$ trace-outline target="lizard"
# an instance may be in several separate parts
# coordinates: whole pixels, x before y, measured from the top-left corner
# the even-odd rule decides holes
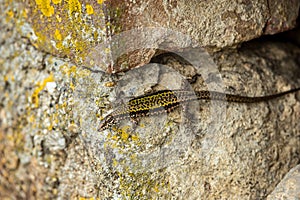
[[[126,119],[130,119],[135,122],[141,117],[155,115],[165,112],[169,113],[179,106],[180,104],[192,101],[201,100],[214,100],[231,102],[240,103],[256,103],[264,101],[268,101],[287,94],[296,92],[300,91],[300,87],[294,89],[270,95],[264,96],[259,96],[253,97],[236,95],[214,91],[203,90],[201,91],[175,90],[162,90],[158,91],[148,94],[139,96],[132,99],[126,104],[121,105],[115,110],[111,113],[104,117],[99,126],[98,131],[102,131],[109,128],[114,125],[115,125],[120,121]]]

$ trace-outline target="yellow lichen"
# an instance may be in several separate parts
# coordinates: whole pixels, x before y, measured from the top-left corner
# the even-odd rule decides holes
[[[113,159],[113,165],[114,167],[118,166],[119,163],[118,162],[116,159]]]
[[[123,141],[127,141],[127,140],[129,136],[130,135],[126,132],[124,131],[123,130],[121,134],[121,138]]]
[[[61,23],[62,22],[62,18],[59,16],[61,15],[57,15],[55,16],[58,22]]]
[[[56,45],[57,50],[58,49],[62,49],[63,47],[63,46],[62,42],[57,42]]]
[[[94,12],[93,7],[89,4],[87,4],[86,7],[87,14],[90,15],[94,14]]]
[[[9,79],[7,75],[4,75],[4,80],[5,82],[9,80],[7,79]]]
[[[32,123],[35,121],[35,116],[34,115],[30,115],[30,117],[28,119],[29,122]]]
[[[99,4],[104,4],[102,3],[106,0],[97,0],[98,5]]]
[[[159,191],[159,185],[156,183],[153,188],[152,188],[155,193],[158,193]]]
[[[39,100],[38,96],[39,94],[45,87],[48,82],[53,82],[54,80],[53,74],[52,73],[45,79],[44,79],[42,83],[37,82],[39,83],[37,83],[37,87],[34,91],[31,97],[31,100],[32,102],[35,106],[36,109],[39,105]]]
[[[111,53],[111,49],[109,48],[105,48],[105,50],[104,50],[106,54],[107,54]]]
[[[69,78],[71,75],[71,74],[75,75],[76,73],[77,67],[74,65],[70,67],[66,65],[61,65],[60,68],[64,74],[66,74]]]
[[[79,52],[84,52],[84,51],[86,48],[86,41],[75,41],[74,43],[73,41],[75,49]]]
[[[62,36],[59,30],[57,29],[56,29],[54,34],[54,38],[59,41],[63,40],[62,39]]]
[[[50,5],[51,1],[52,0],[35,0],[36,3],[38,8],[43,14],[44,15],[47,17],[51,17],[54,13],[54,7]]]
[[[55,4],[59,4],[63,1],[61,0],[53,0],[51,1]]]
[[[75,85],[72,83],[74,82],[70,82],[70,86],[69,86],[72,91],[76,90],[75,89]]]
[[[104,86],[107,87],[113,87],[117,84],[116,83],[111,81],[109,82],[104,83]]]
[[[135,140],[135,142],[139,140],[139,137],[136,135],[132,135],[131,137],[134,142]]]
[[[112,140],[117,141],[118,140],[118,136],[117,135],[113,135],[111,138]]]
[[[69,11],[72,15],[72,13],[77,13],[75,12],[80,13],[81,13],[81,3],[77,0],[68,0]]]
[[[27,9],[23,9],[21,12],[21,14],[22,18],[27,19],[28,17],[28,10]]]
[[[8,10],[10,11],[7,11],[6,16],[7,14],[7,21],[12,18],[14,17],[14,12],[12,10]]]
[[[77,69],[77,66],[73,65],[70,69],[70,73],[71,73],[75,74]]]
[[[100,200],[100,198],[88,197],[79,197],[79,200]]]
[[[48,127],[46,128],[50,131],[51,131],[55,125],[56,126],[59,122],[59,118],[58,113],[52,113],[49,118],[50,123]],[[64,107],[59,107],[59,109],[61,109]]]
[[[38,38],[38,39],[35,44],[35,42],[32,43],[33,46],[38,47],[40,45],[45,43],[48,39],[46,35],[41,32],[34,30],[36,31],[34,31],[36,35]]]
[[[53,124],[51,123],[48,127],[47,129],[50,131],[53,129]]]

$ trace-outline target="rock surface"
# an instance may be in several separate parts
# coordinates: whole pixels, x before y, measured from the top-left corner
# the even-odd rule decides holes
[[[300,165],[297,165],[297,166],[291,169],[285,176],[270,195],[268,195],[267,199],[281,200],[282,199],[296,200],[300,198]]]
[[[169,114],[143,118],[137,126],[126,120],[117,126],[103,132],[96,132],[100,119],[121,103],[128,101],[128,97],[143,94],[152,90],[168,88],[175,89],[181,88],[198,90],[205,89],[217,89],[230,93],[251,96],[266,95],[298,87],[300,70],[297,62],[300,54],[300,48],[290,43],[269,41],[252,41],[244,44],[237,50],[224,50],[213,54],[214,65],[210,56],[198,50],[196,55],[202,65],[196,67],[173,55],[161,55],[151,60],[157,63],[138,68],[117,76],[113,76],[90,70],[54,56],[47,51],[41,51],[40,47],[21,35],[13,16],[17,10],[7,6],[11,2],[1,2],[1,9],[7,16],[1,18],[0,51],[0,199],[34,199],[113,198],[154,199],[158,198],[199,199],[261,199],[266,198],[289,171],[299,163],[300,145],[299,137],[300,133],[300,93],[285,96],[279,99],[252,105],[217,102],[193,102]],[[185,45],[188,40],[182,40]]]
[[[273,1],[259,0],[249,1],[245,0],[234,2],[226,0],[207,1],[189,0],[174,0],[168,1],[158,0],[129,0],[123,1],[109,0],[87,1],[83,3],[77,0],[69,1],[27,1],[23,3],[12,2],[5,5],[4,9],[8,19],[14,19],[20,34],[30,39],[31,43],[39,49],[60,57],[67,57],[77,64],[99,69],[109,72],[116,72],[143,65],[149,62],[153,55],[158,54],[157,49],[164,48],[166,44],[170,42],[170,31],[178,32],[195,41],[193,45],[214,51],[227,47],[233,47],[242,43],[266,34],[273,34],[294,28],[300,7],[300,2],[296,0],[290,1],[277,0]],[[113,57],[117,54],[115,37],[124,31],[140,30],[143,34],[133,35],[131,37],[136,43],[143,43],[136,48],[124,53],[122,57]],[[142,40],[144,34],[149,32],[148,28],[154,29],[160,38],[152,42],[148,47],[148,43]],[[130,31],[118,46],[129,46],[133,44],[129,39],[131,34]],[[177,44],[174,50],[189,47],[191,43],[182,43],[177,41],[178,37],[173,42]],[[89,56],[91,52],[96,54],[97,59],[93,60]]]

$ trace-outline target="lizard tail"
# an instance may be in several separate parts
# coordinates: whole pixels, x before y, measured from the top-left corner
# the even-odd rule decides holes
[[[215,100],[232,102],[241,103],[254,103],[258,102],[271,100],[285,95],[290,93],[294,93],[295,92],[300,91],[300,87],[298,88],[292,89],[287,91],[271,95],[254,97],[243,96],[237,95],[227,94],[219,92],[211,91],[197,91],[196,94],[198,98],[198,100],[204,99],[209,100]]]

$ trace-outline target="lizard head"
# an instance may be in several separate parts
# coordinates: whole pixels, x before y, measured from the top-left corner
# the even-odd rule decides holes
[[[115,124],[115,118],[111,115],[107,115],[101,122],[99,126],[98,131],[102,131],[110,127]]]

